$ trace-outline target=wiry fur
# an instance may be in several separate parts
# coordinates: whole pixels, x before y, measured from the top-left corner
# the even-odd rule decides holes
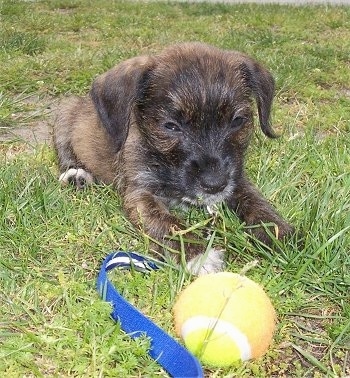
[[[277,225],[279,239],[292,232],[292,227],[283,220],[248,180],[244,171],[244,156],[253,131],[253,112],[252,99],[256,100],[261,130],[269,137],[275,136],[269,122],[274,90],[274,82],[270,73],[254,60],[239,52],[222,50],[200,43],[186,43],[172,46],[157,55],[133,58],[121,63],[96,79],[88,96],[81,98],[75,97],[67,99],[60,107],[55,128],[55,141],[61,172],[69,171],[69,180],[61,175],[62,182],[75,181],[79,188],[84,184],[83,169],[87,172],[87,182],[91,181],[91,175],[98,181],[114,184],[123,197],[125,211],[134,224],[143,227],[145,232],[163,243],[166,236],[182,229],[181,221],[169,212],[169,205],[185,203],[208,205],[224,202],[248,225],[258,225],[271,222]],[[201,245],[189,243],[186,247],[187,259],[197,261],[202,251]],[[257,227],[252,231],[259,239],[268,244],[271,240],[263,227]],[[208,271],[221,269],[222,252],[214,264],[208,263]],[[178,241],[168,241],[172,248],[179,249]],[[79,172],[75,177],[72,168]]]

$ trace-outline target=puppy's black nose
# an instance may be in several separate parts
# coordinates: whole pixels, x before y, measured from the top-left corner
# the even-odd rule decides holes
[[[224,190],[228,184],[229,180],[229,176],[226,169],[224,164],[221,159],[215,157],[208,155],[210,156],[203,156],[197,159],[192,159],[189,166],[192,177],[193,175],[200,185],[202,191],[208,194],[215,194],[220,192]]]
[[[205,192],[209,194],[215,194],[220,192],[224,190],[226,187],[228,183],[228,179],[226,176],[219,173],[218,172],[211,172],[201,176],[200,183],[203,190]]]

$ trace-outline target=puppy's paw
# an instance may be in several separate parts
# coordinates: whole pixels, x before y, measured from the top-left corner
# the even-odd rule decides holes
[[[199,276],[204,275],[211,273],[216,273],[222,271],[224,268],[224,257],[225,251],[221,249],[217,249],[211,248],[207,253],[198,255],[187,263],[186,268],[191,274]]]
[[[60,175],[59,180],[60,181],[62,185],[72,184],[76,186],[78,190],[79,189],[82,189],[91,184],[95,181],[92,175],[88,172],[81,168],[71,168],[66,171]]]
[[[265,245],[269,247],[277,247],[276,241],[284,241],[292,238],[295,233],[295,229],[290,225],[288,223],[281,220],[278,224],[276,223],[272,226],[267,226],[266,224],[262,223],[260,227],[254,228],[250,231],[253,236],[259,241]]]

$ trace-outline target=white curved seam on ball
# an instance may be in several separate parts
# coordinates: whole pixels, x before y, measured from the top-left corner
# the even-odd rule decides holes
[[[236,327],[227,321],[218,319],[213,317],[201,316],[195,316],[185,321],[181,328],[181,333],[184,340],[189,333],[199,329],[207,329],[209,333],[212,330],[219,333],[228,335],[235,343],[238,347],[240,351],[242,361],[249,360],[252,356],[251,349],[248,338]]]

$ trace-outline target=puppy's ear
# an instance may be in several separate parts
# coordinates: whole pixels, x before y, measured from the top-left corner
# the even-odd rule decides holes
[[[130,118],[134,102],[137,95],[138,89],[144,75],[152,67],[152,61],[151,57],[141,56],[143,57],[135,57],[121,63],[105,73],[96,78],[92,86],[90,93],[91,97],[102,123],[115,142],[116,151],[120,150],[124,143],[128,135]]]
[[[271,73],[261,65],[249,57],[245,57],[245,59],[241,62],[240,67],[247,82],[247,85],[251,88],[257,103],[260,126],[265,135],[271,138],[276,138],[277,136],[270,124],[270,116],[274,93],[275,84]]]

